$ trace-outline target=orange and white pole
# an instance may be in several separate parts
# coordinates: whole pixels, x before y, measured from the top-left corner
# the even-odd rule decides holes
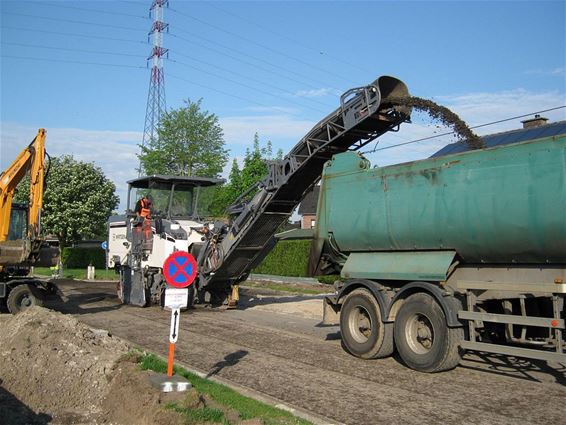
[[[167,367],[167,376],[172,378],[173,374],[174,356],[175,347],[175,343],[170,343],[169,346],[168,362]]]
[[[167,370],[167,377],[173,377],[174,356],[175,348],[175,344],[178,338],[179,326],[180,312],[180,308],[175,308],[177,309],[172,309],[170,330],[169,341],[170,342],[169,347],[168,359]]]

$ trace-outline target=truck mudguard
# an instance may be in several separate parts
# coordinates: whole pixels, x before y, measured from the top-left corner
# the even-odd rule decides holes
[[[450,293],[443,290],[438,286],[429,282],[412,282],[403,286],[400,291],[396,294],[390,304],[394,305],[398,300],[402,300],[415,293],[422,292],[426,292],[435,298],[441,307],[445,315],[448,327],[462,327],[463,325],[458,318],[458,311],[462,309],[460,301]],[[387,321],[393,321],[388,316]]]
[[[345,282],[344,286],[340,290],[339,294],[336,298],[337,304],[341,304],[343,298],[355,289],[360,288],[366,288],[373,294],[379,305],[381,313],[381,318],[384,323],[389,321],[388,319],[391,302],[391,298],[385,290],[385,287],[378,283],[370,280],[360,279],[352,279]]]

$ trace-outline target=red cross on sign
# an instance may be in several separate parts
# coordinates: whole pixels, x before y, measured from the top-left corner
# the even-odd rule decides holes
[[[190,286],[195,280],[197,273],[197,264],[195,258],[187,252],[183,251],[176,251],[166,259],[163,265],[163,274],[167,283],[172,286],[178,288],[182,288]]]

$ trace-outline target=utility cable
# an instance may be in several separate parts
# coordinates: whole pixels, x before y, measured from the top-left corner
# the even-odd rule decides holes
[[[177,63],[184,66],[194,69],[203,73],[207,75],[211,75],[232,83],[249,89],[268,96],[273,97],[286,102],[304,107],[304,105],[298,103],[280,96],[253,86],[231,79],[210,71],[205,70],[196,66],[185,63],[180,61],[169,59],[169,62]],[[312,107],[309,109],[315,110],[319,112],[325,113],[325,111]]]
[[[150,44],[146,41],[109,37],[94,35],[71,33],[60,32],[43,30],[10,26],[4,26],[3,29],[8,29],[20,31],[32,32],[49,34],[66,36],[87,38],[104,40],[113,41],[123,42],[127,42],[146,45]]]
[[[10,12],[4,12],[4,14],[56,21],[57,22],[62,22],[118,29],[140,32],[144,30],[134,29],[136,28],[90,22],[40,16]],[[229,50],[251,58],[251,59],[259,61],[278,69],[285,69],[278,65],[262,59],[253,56],[246,53],[221,44],[192,33],[184,32],[194,37],[200,38],[210,43],[220,46]],[[135,42],[134,40],[130,40],[117,38],[98,36],[90,36],[79,34],[60,33],[51,31],[22,28],[21,30],[63,35],[72,35],[80,37],[89,37],[95,39],[106,39],[114,41]],[[299,80],[289,77],[284,74],[273,71],[266,70],[266,69],[242,60],[230,54],[218,51],[221,55],[232,57],[237,60],[255,67],[278,75],[301,84],[306,85],[315,89],[320,88]],[[169,34],[171,36],[187,42],[193,43],[193,41],[177,35]],[[300,76],[302,74],[289,70],[285,71]],[[9,29],[18,29],[18,27],[3,27]],[[137,42],[145,44],[147,44],[138,40]]]
[[[37,45],[21,43],[6,42],[2,41],[0,44],[7,45],[26,47],[46,49],[65,51],[85,53],[104,54],[106,55],[123,56],[142,58],[146,58],[146,55],[135,54],[123,53],[104,51],[100,51],[79,49],[68,48],[48,46],[42,45]]]
[[[475,129],[492,125],[514,120],[530,116],[537,114],[548,112],[560,109],[566,108],[566,104],[561,106],[559,106],[547,109],[533,112],[504,119],[491,122],[469,127],[471,129]],[[450,131],[452,132],[447,132],[410,141],[402,143],[386,146],[378,149],[377,145],[373,150],[362,152],[364,154],[368,154],[397,147],[420,142],[444,136],[451,135],[457,133],[454,131]]]
[[[167,74],[168,78],[172,78],[177,79],[190,84],[213,91],[228,96],[264,107],[270,107],[269,105],[247,98],[223,91],[216,88],[198,83],[181,77],[175,75],[168,72]]]
[[[19,59],[47,62],[66,63],[103,66],[116,67],[135,69],[142,69],[146,70],[147,68],[142,66],[138,66],[121,64],[115,64],[95,62],[69,60],[46,58],[30,57],[14,55],[8,55],[2,54],[0,57],[6,58]]]
[[[363,68],[356,64],[352,63],[333,55],[329,54],[298,40],[281,33],[274,31],[270,28],[262,25],[248,18],[229,11],[218,6],[215,1],[207,1],[206,4],[211,7],[224,13],[249,23],[267,32],[277,36],[282,39],[287,40],[298,46],[324,56],[348,66],[366,72],[370,72],[370,70]]]
[[[269,46],[262,44],[233,32],[200,19],[172,8],[168,8],[173,12],[186,17],[193,20],[227,34],[233,37],[236,37],[249,43],[257,46],[266,50],[297,62],[314,69],[332,76],[341,80],[351,82],[346,79],[341,75],[334,73],[323,68],[318,67],[306,61],[299,59],[280,51],[274,49]]]
[[[43,2],[39,4],[50,6],[48,7],[55,7],[68,9],[75,10],[90,12],[107,14],[131,17],[147,20],[151,19],[147,16],[143,16],[120,12],[104,10],[86,8],[74,6],[64,5],[60,4],[60,2]]]
[[[175,30],[181,33],[203,40],[208,43],[218,46],[236,54],[241,55],[270,66],[276,69],[283,69],[288,73],[314,81],[312,78],[280,66],[281,65],[276,64],[261,58],[259,58],[242,51],[206,38],[196,34],[185,31]],[[230,57],[238,61],[249,65],[255,68],[281,76],[286,79],[318,90],[321,86],[315,86],[309,83],[290,77],[285,74],[262,67],[244,60],[237,56],[214,49],[207,46],[203,46],[209,50],[214,51],[224,56]],[[194,44],[199,44],[191,40],[173,33],[168,33],[169,36]]]
[[[111,28],[123,30],[141,32],[147,32],[147,30],[137,29],[138,28],[127,27],[116,25],[103,24],[83,21],[79,21],[66,19],[49,17],[43,16],[32,15],[20,13],[12,12],[1,12],[5,15],[9,15],[25,17],[31,18],[48,20],[52,21],[70,23],[76,24],[96,26],[101,27]]]
[[[218,70],[224,71],[240,77],[244,79],[251,80],[255,82],[270,88],[275,89],[292,96],[296,94],[286,89],[269,83],[261,82],[251,77],[237,72],[233,70],[222,67],[200,59],[196,59],[188,55],[185,55],[176,51],[168,50],[173,55],[177,55],[202,64],[208,65]],[[323,102],[318,101],[315,99],[305,98],[305,100],[327,107],[332,107],[328,104]]]

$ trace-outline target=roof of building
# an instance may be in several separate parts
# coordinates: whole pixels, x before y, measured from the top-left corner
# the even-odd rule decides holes
[[[492,147],[542,138],[562,135],[566,134],[566,121],[558,121],[537,127],[531,128],[513,130],[484,136],[482,138],[487,148]],[[431,157],[436,157],[464,152],[470,150],[469,146],[464,142],[458,142],[447,145],[432,155]]]
[[[301,215],[312,214],[316,214],[317,210],[317,206],[320,188],[320,186],[314,186],[312,190],[308,192],[301,202],[299,207],[298,214]]]

